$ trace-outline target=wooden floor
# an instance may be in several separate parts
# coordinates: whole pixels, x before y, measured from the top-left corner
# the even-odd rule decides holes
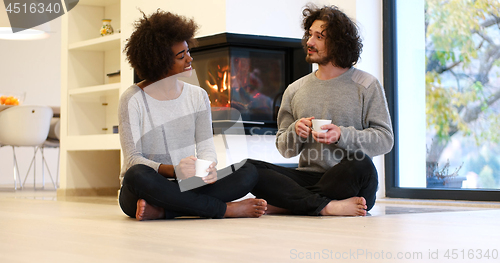
[[[184,219],[138,222],[125,216],[121,211],[115,198],[94,197],[57,200],[54,191],[24,191],[0,192],[0,262],[219,262],[467,262],[499,262],[500,205],[496,203],[461,203],[447,202],[437,203],[423,201],[416,205],[404,200],[380,200],[367,217],[264,216],[257,219]],[[485,258],[487,250],[490,258]]]

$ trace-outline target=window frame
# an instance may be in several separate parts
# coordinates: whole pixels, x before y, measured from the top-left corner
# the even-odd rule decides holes
[[[399,187],[399,159],[398,100],[397,102],[398,95],[397,84],[398,76],[397,53],[397,26],[396,22],[397,8],[397,0],[383,0],[383,67],[384,85],[393,126],[394,136],[394,146],[390,153],[385,155],[385,185],[386,197],[395,198],[426,199],[444,199],[459,200],[482,201],[500,201],[500,190],[480,189],[436,189]]]

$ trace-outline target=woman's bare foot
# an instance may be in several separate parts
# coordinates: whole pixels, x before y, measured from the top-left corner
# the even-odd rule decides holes
[[[265,200],[252,198],[253,199],[247,199],[237,202],[230,202],[226,203],[227,207],[224,217],[259,217],[263,215],[267,209],[267,203]]]
[[[140,221],[147,220],[151,220],[164,218],[165,214],[164,213],[164,209],[159,207],[154,206],[149,204],[143,199],[139,199],[137,202],[136,219]]]
[[[265,214],[291,214],[291,211],[287,209],[279,207],[278,207],[271,205],[267,205],[267,212],[266,210]]]
[[[366,211],[367,207],[366,204],[366,200],[362,197],[353,197],[348,199],[340,200],[332,200],[326,207],[321,210],[320,215],[348,216],[366,216]]]

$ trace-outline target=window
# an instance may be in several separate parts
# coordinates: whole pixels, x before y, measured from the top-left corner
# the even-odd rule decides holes
[[[396,137],[394,150],[386,157],[386,192],[389,197],[458,199],[467,200],[500,200],[500,26],[500,3],[496,0],[411,0],[384,0],[384,79]]]

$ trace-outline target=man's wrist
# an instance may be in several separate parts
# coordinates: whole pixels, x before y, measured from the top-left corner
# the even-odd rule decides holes
[[[341,134],[333,144],[336,145],[338,145],[339,141],[340,143]]]

